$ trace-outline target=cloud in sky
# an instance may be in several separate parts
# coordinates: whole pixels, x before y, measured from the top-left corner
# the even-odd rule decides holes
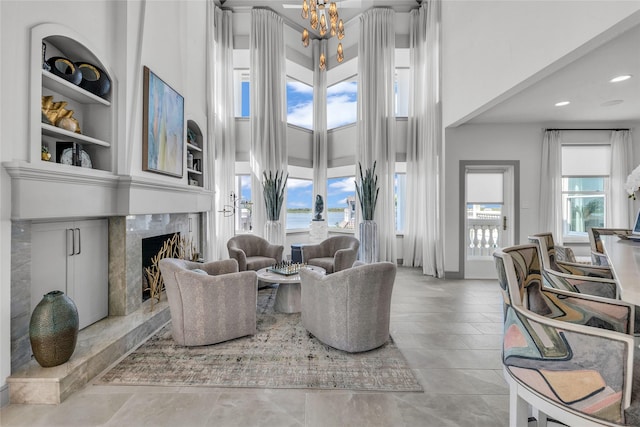
[[[313,102],[308,102],[306,103],[301,103],[294,106],[289,106],[288,111],[287,118],[287,122],[294,125],[308,129],[313,129]]]
[[[331,129],[356,122],[357,116],[357,82],[351,81],[343,81],[327,88],[327,128]]]
[[[288,82],[287,81],[287,86],[293,91],[299,93],[313,95],[313,87],[304,83],[298,81],[292,80]]]
[[[334,195],[347,192],[350,193],[355,193],[355,177],[344,177],[346,178],[330,179],[328,186],[328,194]]]
[[[304,83],[292,80],[292,81],[287,82],[287,121],[288,123],[308,129],[313,129],[313,88],[310,86]]]
[[[287,188],[290,189],[311,188],[313,184],[312,180],[289,178],[287,182]]]

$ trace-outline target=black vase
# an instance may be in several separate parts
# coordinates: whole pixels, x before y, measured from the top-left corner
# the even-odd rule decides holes
[[[42,367],[51,367],[61,365],[69,360],[75,349],[79,326],[78,312],[75,303],[61,291],[53,291],[46,294],[35,308],[31,316],[29,331],[30,340],[33,353],[36,360]]]

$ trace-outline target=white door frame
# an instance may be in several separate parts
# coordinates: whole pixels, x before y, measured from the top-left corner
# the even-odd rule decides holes
[[[459,167],[459,249],[459,270],[458,277],[465,278],[465,257],[467,240],[466,219],[465,211],[466,213],[466,173],[468,168],[489,168],[494,167],[498,169],[512,168],[513,172],[513,202],[511,224],[510,224],[513,235],[513,244],[516,245],[519,241],[519,207],[520,203],[519,192],[520,187],[519,176],[519,160],[459,160]]]

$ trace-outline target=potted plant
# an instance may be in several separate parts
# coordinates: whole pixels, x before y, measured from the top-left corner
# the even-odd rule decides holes
[[[362,213],[363,220],[373,220],[379,191],[377,183],[378,180],[375,174],[376,163],[375,160],[372,168],[367,168],[365,173],[363,174],[362,166],[359,162],[359,173],[360,175],[359,180],[356,184],[356,190]]]
[[[375,160],[373,166],[369,168],[363,173],[362,165],[359,162],[359,180],[356,181],[356,191],[361,209],[363,221],[359,224],[360,246],[360,260],[369,263],[378,261],[377,225],[373,219],[377,202],[379,190],[378,183],[378,176],[375,174],[376,164]]]
[[[279,220],[282,207],[284,201],[284,197],[288,175],[284,176],[284,171],[278,171],[274,174],[270,170],[268,174],[265,170],[263,173],[263,191],[267,216],[268,221],[265,224],[265,238],[273,243],[280,244],[282,240],[282,228]]]

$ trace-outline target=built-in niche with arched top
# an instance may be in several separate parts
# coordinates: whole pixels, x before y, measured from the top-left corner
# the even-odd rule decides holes
[[[114,163],[112,146],[114,115],[112,103],[115,91],[109,68],[88,46],[82,36],[63,26],[55,24],[43,24],[32,28],[31,76],[33,103],[31,120],[32,132],[31,163],[46,161],[50,164],[57,163],[64,167],[72,166],[112,172]]]
[[[202,132],[198,124],[193,120],[189,119],[187,122],[187,172],[189,185],[203,187],[204,181],[204,169],[205,165],[204,158],[204,140]]]

